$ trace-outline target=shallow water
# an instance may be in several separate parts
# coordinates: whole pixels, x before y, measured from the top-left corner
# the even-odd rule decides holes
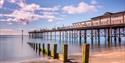
[[[10,61],[22,59],[36,57],[36,54],[35,53],[29,45],[27,45],[28,37],[26,36],[25,35],[23,40],[22,42],[21,36],[0,36],[0,61]]]
[[[58,52],[61,53],[62,49],[62,45],[66,43],[67,44],[69,45],[68,51],[70,55],[71,54],[81,52],[81,47],[83,43],[84,40],[82,38],[82,43],[79,43],[79,39],[78,38],[74,38],[72,41],[70,37],[68,40],[59,40],[58,35],[57,38],[52,40],[48,39],[36,38],[30,38],[27,36],[23,36],[23,39],[22,36],[0,36],[0,62],[5,61],[12,61],[21,60],[25,59],[38,57],[38,56],[35,52],[27,43],[28,42],[33,42],[42,43],[40,44],[45,43],[45,47],[46,45],[46,44],[50,43],[51,45],[51,50],[52,48],[52,44],[56,43],[58,46]],[[97,43],[95,39],[94,42],[94,47],[92,48],[91,46],[91,50],[93,53],[93,50],[96,51],[101,50],[101,48],[103,48],[106,49],[107,47],[105,48],[105,44],[104,46],[105,42],[104,37],[99,38],[101,39],[101,40],[100,44],[101,43],[99,48],[97,47]],[[124,47],[125,43],[125,37],[122,37],[122,41],[121,43]],[[87,39],[88,43],[92,44],[91,43],[91,41],[89,37]],[[119,47],[118,44],[117,47]],[[112,43],[114,44],[114,42]],[[114,47],[114,45],[112,46]]]

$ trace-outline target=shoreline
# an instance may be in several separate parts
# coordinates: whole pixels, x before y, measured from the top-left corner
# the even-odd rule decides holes
[[[89,63],[124,63],[125,62],[124,58],[125,60],[125,47],[123,46],[121,47],[113,47],[110,49],[102,49],[101,51],[91,52],[90,53]],[[63,62],[57,59],[53,59],[49,57],[44,56],[46,57],[41,56],[37,58],[26,59],[26,60],[15,61],[9,62],[11,61],[2,61],[5,63],[56,63],[54,62],[58,63],[62,63]],[[68,56],[70,57],[68,57],[72,63],[73,62],[82,63],[81,60],[82,62],[82,53],[81,52],[79,53],[75,53],[71,55]]]
[[[124,63],[125,62],[124,58],[125,60],[125,46],[121,46],[119,47],[115,47],[107,48],[103,48],[88,52],[90,53],[89,63]],[[43,57],[42,54],[40,57],[30,58],[21,60],[13,61],[15,60],[11,61],[0,61],[0,63],[53,63],[58,62],[56,63],[61,63],[63,62],[57,59],[53,59],[49,57],[45,57],[47,56]],[[80,52],[77,53],[69,54],[68,57],[72,63],[73,62],[82,63],[81,60],[82,62],[82,53]]]

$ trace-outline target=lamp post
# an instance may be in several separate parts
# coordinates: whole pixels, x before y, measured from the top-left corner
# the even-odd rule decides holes
[[[22,44],[23,42],[23,34],[24,30],[22,30]]]

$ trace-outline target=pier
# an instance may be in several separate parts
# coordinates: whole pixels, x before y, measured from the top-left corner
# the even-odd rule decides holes
[[[91,18],[90,20],[86,21],[78,22],[74,23],[73,22],[71,26],[66,26],[60,27],[49,29],[45,29],[30,31],[29,33],[29,37],[36,38],[51,39],[56,39],[58,35],[60,41],[61,40],[65,40],[63,41],[72,40],[72,42],[75,37],[79,38],[79,41],[81,45],[82,39],[84,39],[84,43],[87,43],[87,38],[89,33],[91,37],[91,45],[93,45],[93,42],[94,36],[96,40],[97,38],[97,43],[99,47],[100,45],[100,37],[105,37],[106,41],[105,45],[109,46],[108,47],[112,46],[112,40],[114,40],[116,46],[117,44],[121,45],[121,36],[125,36],[125,11],[123,11],[121,12],[114,13],[108,12],[104,13],[104,15],[99,16]]]

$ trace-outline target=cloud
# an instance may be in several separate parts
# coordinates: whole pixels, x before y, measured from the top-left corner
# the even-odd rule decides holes
[[[17,1],[17,0],[7,0],[12,3],[18,2]]]
[[[99,3],[95,0],[92,0],[91,3],[91,4],[96,5]]]
[[[2,8],[4,3],[4,0],[0,0],[0,8]]]
[[[6,14],[2,14],[4,13],[0,14],[0,17],[5,17],[1,19],[0,20],[1,21],[6,21],[10,23],[13,22],[17,22],[21,23],[26,24],[33,21],[42,19],[46,20],[50,22],[51,20],[51,22],[55,20],[59,20],[61,18],[56,16],[58,14],[59,16],[58,11],[60,7],[61,6],[56,6],[49,8],[42,7],[39,5],[34,3],[28,4],[24,1],[26,0],[6,0],[9,2],[13,4],[17,4],[20,8],[19,9],[15,9],[11,12],[13,13]]]
[[[80,2],[77,6],[71,5],[65,6],[63,7],[59,6],[47,7],[43,7],[38,4],[34,3],[31,3],[29,4],[25,2],[27,1],[23,0],[7,0],[5,1],[12,4],[16,4],[19,8],[11,9],[11,12],[7,14],[7,13],[1,13],[0,14],[0,21],[6,21],[9,23],[7,24],[12,24],[14,22],[25,24],[29,24],[27,23],[38,20],[44,21],[42,20],[50,22],[63,20],[63,16],[64,18],[65,16],[63,12],[59,12],[61,11],[64,11],[65,13],[72,14],[79,14],[83,13],[92,12],[97,10],[97,5],[96,7],[97,2],[94,0],[92,0],[90,4],[88,4],[84,2]],[[5,9],[3,5],[7,3],[3,2],[6,0],[0,0],[0,8],[3,8],[4,10],[3,12],[5,11]],[[6,12],[10,10],[6,9]]]
[[[97,7],[93,4],[97,3],[95,1],[91,3],[94,3],[92,4],[88,4],[84,2],[80,2],[77,6],[69,5],[70,6],[65,6],[63,7],[63,11],[69,14],[78,14],[83,13],[92,12],[97,10]]]
[[[0,29],[0,35],[21,35],[21,32],[20,34],[21,31],[16,31],[12,29]]]
[[[24,5],[24,7],[22,7],[21,11],[22,9],[22,11],[33,12],[36,10],[39,10],[40,6],[36,4],[32,4],[28,5]]]

